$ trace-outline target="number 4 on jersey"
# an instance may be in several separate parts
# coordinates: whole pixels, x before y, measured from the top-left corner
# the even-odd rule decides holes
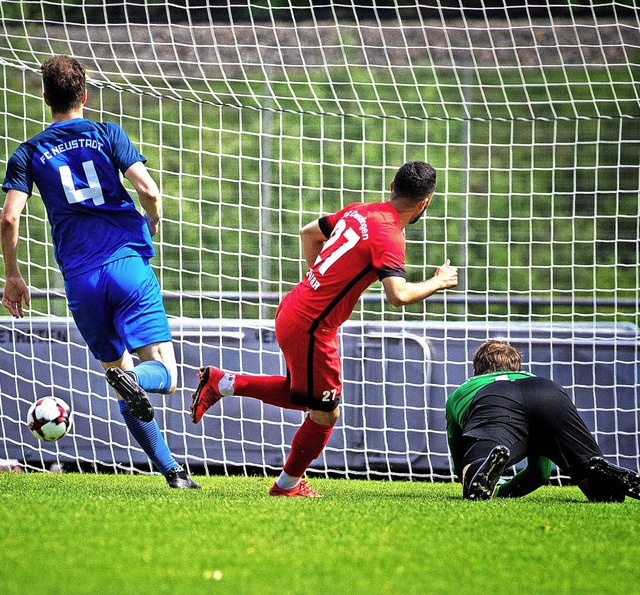
[[[82,202],[88,200],[93,200],[95,205],[105,204],[102,190],[93,161],[87,161],[82,163],[85,175],[89,186],[88,188],[76,189],[73,180],[71,169],[67,165],[59,166],[59,172],[67,200],[71,204]]]
[[[318,273],[323,275],[338,259],[350,250],[359,242],[361,238],[355,230],[351,228],[346,228],[346,223],[344,219],[340,219],[337,223],[331,236],[324,246],[320,254],[316,260],[315,264],[322,263],[317,270]],[[346,241],[325,258],[323,258],[323,254],[342,236]]]

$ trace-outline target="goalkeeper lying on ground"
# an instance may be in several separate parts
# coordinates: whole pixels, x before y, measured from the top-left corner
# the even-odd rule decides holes
[[[447,436],[455,471],[463,484],[463,497],[472,500],[488,500],[495,494],[499,497],[521,497],[548,483],[553,462],[577,484],[590,501],[623,502],[626,495],[640,500],[640,475],[621,467],[608,463],[565,390],[557,383],[521,371],[521,354],[509,344],[497,341],[487,341],[478,348],[473,357],[474,375],[450,395],[446,404]],[[517,463],[526,457],[528,466],[495,490],[506,467]]]

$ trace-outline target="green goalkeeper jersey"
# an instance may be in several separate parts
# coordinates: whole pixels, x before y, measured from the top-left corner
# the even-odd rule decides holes
[[[527,372],[520,372],[500,371],[472,377],[465,382],[448,397],[446,405],[447,438],[454,466],[454,470],[458,477],[462,478],[462,462],[463,454],[460,450],[464,424],[470,404],[479,391],[496,380],[516,380],[535,376]],[[504,497],[515,497],[524,495],[547,483],[551,472],[552,464],[550,460],[544,457],[528,457],[527,467],[510,480],[498,487],[496,495]]]

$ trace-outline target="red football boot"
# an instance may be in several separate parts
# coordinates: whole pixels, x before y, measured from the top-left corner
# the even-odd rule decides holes
[[[316,498],[322,498],[323,496],[319,494],[307,485],[306,481],[303,479],[294,487],[288,490],[286,490],[278,486],[277,482],[275,482],[269,491],[269,496],[299,497]]]
[[[223,396],[220,392],[218,386],[220,379],[224,376],[225,372],[217,367],[209,366],[200,369],[198,376],[200,380],[196,392],[192,394],[192,403],[190,407],[191,411],[190,416],[193,422],[197,424],[201,419],[203,415],[209,408],[220,400]]]

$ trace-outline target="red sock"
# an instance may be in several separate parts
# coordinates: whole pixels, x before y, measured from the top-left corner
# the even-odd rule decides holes
[[[306,410],[306,408],[294,405],[290,402],[289,384],[285,376],[263,376],[241,375],[237,374],[235,377],[234,388],[234,395],[251,397],[259,400],[265,403],[288,409],[301,410]]]
[[[328,441],[334,427],[332,426],[318,424],[307,417],[294,436],[292,441],[291,450],[283,469],[289,475],[295,477],[302,477],[309,466],[315,459],[319,457]]]

